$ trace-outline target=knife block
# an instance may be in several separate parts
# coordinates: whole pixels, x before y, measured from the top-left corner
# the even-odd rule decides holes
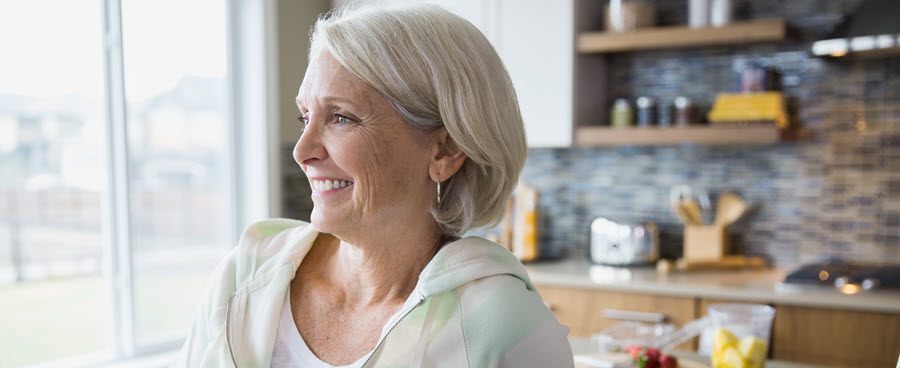
[[[683,259],[690,261],[715,261],[723,259],[730,252],[730,237],[726,226],[722,224],[715,224],[713,225],[686,225],[684,232]]]

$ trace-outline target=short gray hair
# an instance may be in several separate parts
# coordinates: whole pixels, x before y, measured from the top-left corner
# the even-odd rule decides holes
[[[432,131],[444,126],[450,137],[467,156],[462,168],[442,185],[440,204],[431,211],[443,235],[460,236],[472,228],[496,225],[503,216],[508,198],[516,185],[527,154],[526,137],[516,95],[506,68],[488,40],[475,26],[463,18],[435,5],[414,5],[388,9],[367,7],[336,12],[319,19],[311,34],[311,56],[323,49],[329,51],[345,68],[381,93],[409,124],[423,131]]]

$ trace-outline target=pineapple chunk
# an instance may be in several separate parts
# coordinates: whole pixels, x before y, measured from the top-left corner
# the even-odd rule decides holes
[[[727,348],[731,346],[735,346],[738,344],[738,340],[732,332],[726,329],[722,328],[717,328],[714,332],[713,351],[716,352],[724,351]]]
[[[734,368],[743,368],[747,366],[743,356],[737,348],[733,346],[730,346],[725,349],[723,353],[721,362],[724,366]]]
[[[738,344],[738,348],[745,359],[752,363],[757,363],[764,362],[766,357],[766,347],[767,343],[758,337],[750,335],[742,338]]]

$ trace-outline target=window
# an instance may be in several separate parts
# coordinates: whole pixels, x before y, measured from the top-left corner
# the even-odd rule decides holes
[[[199,297],[215,265],[234,244],[247,219],[266,216],[266,204],[248,206],[246,196],[258,199],[267,186],[267,176],[254,181],[239,176],[248,157],[265,159],[265,141],[244,139],[239,132],[266,128],[266,113],[256,106],[264,106],[264,93],[242,110],[236,101],[247,102],[235,87],[266,72],[237,68],[242,65],[263,66],[241,52],[253,38],[241,32],[263,24],[230,17],[239,5],[229,0],[109,0],[103,1],[31,0],[0,3],[0,46],[4,54],[0,68],[0,322],[1,366],[17,367],[50,362],[73,366],[116,360],[179,347],[191,323]],[[252,119],[256,125],[236,127]],[[243,84],[251,92],[260,87]]]

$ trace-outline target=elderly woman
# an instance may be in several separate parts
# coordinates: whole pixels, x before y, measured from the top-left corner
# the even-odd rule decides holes
[[[304,129],[293,156],[310,181],[314,206],[310,224],[286,219],[259,222],[246,230],[238,247],[219,265],[176,365],[192,367],[573,367],[567,332],[543,303],[520,263],[504,247],[477,237],[460,238],[467,230],[497,223],[523,166],[527,148],[515,93],[503,64],[485,37],[469,22],[436,6],[415,6],[390,10],[376,9],[357,10],[319,20],[311,37],[310,63],[296,99]]]

